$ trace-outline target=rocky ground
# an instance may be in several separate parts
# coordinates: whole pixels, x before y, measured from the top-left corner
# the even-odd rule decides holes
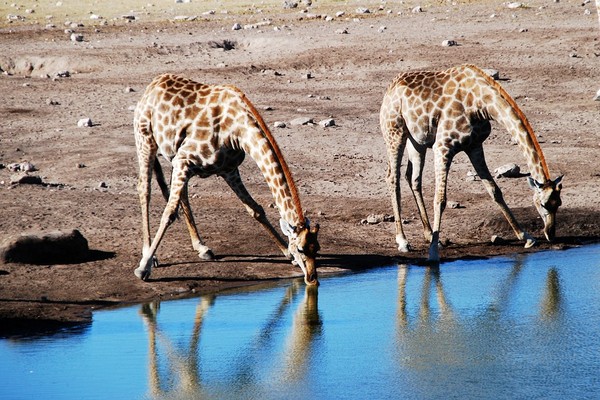
[[[126,303],[182,297],[265,280],[299,277],[302,272],[287,262],[219,178],[190,181],[192,205],[202,235],[218,257],[215,262],[200,262],[191,248],[183,221],[171,226],[157,253],[162,266],[154,270],[150,283],[140,281],[132,274],[139,261],[141,245],[140,212],[136,190],[137,166],[132,127],[132,108],[151,79],[162,72],[175,72],[206,83],[227,83],[239,86],[258,107],[279,143],[294,174],[307,216],[321,225],[321,275],[399,262],[421,262],[427,249],[414,203],[404,185],[404,223],[415,252],[397,255],[392,222],[364,223],[368,216],[392,214],[385,181],[385,149],[378,124],[378,111],[386,87],[401,70],[442,69],[467,62],[499,71],[500,82],[526,113],[537,134],[554,178],[563,173],[563,206],[559,211],[556,244],[543,242],[542,223],[531,202],[531,192],[525,179],[498,179],[507,201],[524,227],[541,240],[533,249],[525,250],[475,177],[464,153],[456,157],[449,177],[448,198],[460,207],[447,209],[442,226],[443,260],[569,247],[597,241],[600,237],[600,151],[600,102],[592,100],[598,88],[600,46],[597,14],[593,4],[574,0],[509,3],[484,1],[422,3],[415,1],[315,1],[286,9],[281,1],[265,1],[255,7],[238,0],[228,11],[220,0],[180,4],[166,1],[121,12],[117,8],[70,11],[68,2],[23,2],[23,6],[0,5],[0,149],[0,241],[7,242],[23,234],[79,229],[91,249],[85,261],[50,265],[0,263],[0,331],[42,323],[87,321],[93,309]],[[490,169],[514,162],[526,170],[525,159],[507,132],[496,125],[486,147]],[[250,192],[265,206],[272,221],[278,220],[267,186],[250,157],[240,170]],[[433,189],[432,160],[427,160],[424,184],[425,200],[431,205]],[[156,227],[164,203],[155,186],[151,219]],[[18,167],[39,178],[18,184]],[[303,126],[290,123],[299,117],[314,121]],[[500,245],[489,242],[493,234],[507,240]],[[322,128],[318,122],[332,118],[336,125]],[[80,120],[89,118],[92,126],[77,126]]]

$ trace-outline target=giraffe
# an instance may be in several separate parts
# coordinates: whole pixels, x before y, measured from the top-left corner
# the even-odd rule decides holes
[[[143,244],[142,259],[134,274],[145,281],[150,277],[152,265],[157,265],[155,254],[168,226],[176,219],[180,205],[191,237],[192,246],[202,260],[213,260],[214,255],[211,249],[205,245],[198,232],[189,202],[187,184],[192,175],[204,178],[214,175],[221,176],[242,202],[249,213],[264,227],[283,253],[302,269],[306,285],[318,285],[315,258],[319,249],[317,237],[319,225],[311,227],[302,210],[299,195],[290,171],[280,149],[264,121],[254,106],[237,87],[226,85],[207,85],[173,74],[164,74],[156,77],[148,86],[137,105],[134,115],[134,131],[139,167],[138,193],[141,203]],[[289,240],[288,245],[266,217],[264,210],[250,195],[242,182],[238,168],[247,154],[256,162],[270,189],[280,213],[280,228]],[[167,204],[162,214],[159,227],[152,241],[150,241],[149,210],[152,174],[153,169]],[[172,164],[172,175],[169,189],[157,157],[158,152]]]
[[[548,241],[553,241],[555,234],[555,216],[561,201],[562,175],[552,181],[541,149],[530,124],[515,102],[500,85],[475,65],[462,65],[448,70],[435,72],[427,71],[400,74],[393,80],[384,97],[380,111],[380,125],[386,143],[388,160],[387,182],[391,195],[395,219],[396,239],[399,251],[406,252],[411,250],[402,227],[400,204],[400,167],[403,152],[406,146],[408,159],[405,177],[415,199],[424,229],[424,237],[430,242],[428,262],[439,263],[439,238],[442,214],[446,205],[446,188],[449,169],[454,156],[462,150],[466,153],[486,189],[511,226],[519,240],[525,240],[525,248],[535,245],[535,239],[521,228],[505,202],[501,191],[489,171],[484,156],[483,143],[491,131],[490,121],[495,120],[505,127],[517,142],[524,154],[530,171],[529,184],[534,191],[533,202],[544,223],[544,233]],[[422,175],[427,147],[433,149],[435,168],[434,220],[430,226],[422,195]]]

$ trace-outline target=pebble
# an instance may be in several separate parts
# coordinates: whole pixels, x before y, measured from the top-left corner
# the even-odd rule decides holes
[[[334,32],[337,34],[347,34],[349,33],[347,29],[345,28],[341,29],[338,29]]]
[[[600,101],[600,88],[596,93],[596,94],[593,100],[598,101]]]
[[[295,126],[303,125],[314,124],[314,122],[312,118],[308,117],[299,117],[290,121],[290,125]]]
[[[447,47],[457,46],[459,44],[454,40],[445,40],[442,42],[442,46]]]
[[[274,122],[273,126],[276,128],[285,128],[287,126],[285,122],[281,121],[278,121]]]
[[[72,33],[70,37],[70,40],[76,42],[82,42],[84,40],[84,36],[82,34]]]
[[[369,9],[365,7],[360,7],[356,9],[356,13],[359,14],[367,14],[371,13]]]
[[[242,29],[242,25],[238,23],[236,23],[232,26],[232,30],[240,30]]]
[[[327,118],[329,119],[325,119],[319,122],[319,125],[324,128],[334,126],[336,125],[334,119],[332,118]]]
[[[417,6],[415,7],[410,11],[413,13],[419,13],[423,12],[423,10],[421,6]]]
[[[498,71],[494,69],[483,69],[484,72],[490,76],[495,80],[498,80],[499,78],[499,71]]]
[[[92,120],[89,118],[83,118],[79,120],[77,124],[78,127],[92,127],[93,125]]]
[[[499,167],[495,169],[494,174],[496,178],[503,178],[501,177],[510,178],[514,178],[521,177],[522,175],[520,171],[520,167],[517,165],[513,163],[509,163]]]

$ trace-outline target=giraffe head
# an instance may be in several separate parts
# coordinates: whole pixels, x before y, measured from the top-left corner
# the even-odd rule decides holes
[[[530,177],[528,178],[529,184],[534,191],[533,200],[535,207],[542,218],[544,222],[544,233],[547,240],[552,241],[555,236],[555,218],[557,210],[562,203],[560,198],[560,194],[562,187],[562,180],[563,176],[561,175],[553,181],[551,180],[541,183]]]
[[[293,259],[294,263],[300,266],[304,274],[304,280],[307,285],[318,285],[316,258],[318,252],[320,248],[317,237],[319,229],[318,223],[312,228],[308,219],[304,222],[296,226],[291,225],[286,220],[280,219],[280,225],[283,232],[289,239],[288,250]]]

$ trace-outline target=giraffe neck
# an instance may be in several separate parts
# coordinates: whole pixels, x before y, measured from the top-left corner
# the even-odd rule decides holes
[[[239,142],[244,151],[252,157],[261,171],[269,187],[282,218],[294,227],[306,224],[299,197],[293,178],[280,149],[263,119],[253,105],[243,94],[239,92],[249,111],[248,116],[254,121],[247,121],[245,126],[254,126],[258,129],[247,129],[245,135],[239,137]]]
[[[550,179],[549,172],[543,153],[532,127],[524,114],[509,94],[494,80],[487,74],[476,67],[470,66],[477,72],[480,77],[484,78],[487,84],[482,91],[482,98],[489,96],[493,101],[487,102],[483,106],[492,118],[504,126],[511,135],[517,142],[523,153],[527,161],[529,171],[532,177],[540,183],[544,183]],[[491,93],[486,93],[486,89],[490,89]]]

